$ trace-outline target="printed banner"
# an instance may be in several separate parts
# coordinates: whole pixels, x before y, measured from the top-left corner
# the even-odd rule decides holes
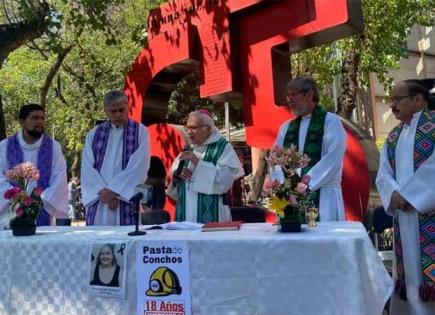
[[[90,254],[89,291],[89,295],[102,297],[125,298],[126,296],[126,278],[127,256],[127,248],[128,244],[125,242],[112,242],[108,243],[95,243],[90,246]]]
[[[137,252],[137,315],[187,315],[191,314],[189,257],[187,241],[142,241],[138,243]]]

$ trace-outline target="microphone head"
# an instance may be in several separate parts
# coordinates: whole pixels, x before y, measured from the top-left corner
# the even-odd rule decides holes
[[[191,149],[191,148],[190,144],[186,143],[184,146],[183,151],[190,151]]]

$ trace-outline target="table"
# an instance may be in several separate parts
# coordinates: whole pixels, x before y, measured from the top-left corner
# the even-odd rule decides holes
[[[135,314],[136,294],[135,243],[139,240],[186,240],[189,245],[192,307],[193,314],[219,315],[232,314],[266,315],[275,314],[325,314],[338,315],[379,314],[393,289],[393,283],[376,252],[361,223],[346,222],[321,222],[315,230],[305,227],[302,233],[279,233],[277,227],[266,223],[244,224],[239,231],[213,232],[150,230],[147,235],[133,238],[125,235],[132,227],[39,227],[36,235],[29,237],[13,237],[10,231],[0,231],[0,314]],[[88,297],[87,292],[89,275],[88,263],[89,247],[94,241],[124,241],[133,242],[128,255],[128,274],[127,299],[112,299]]]

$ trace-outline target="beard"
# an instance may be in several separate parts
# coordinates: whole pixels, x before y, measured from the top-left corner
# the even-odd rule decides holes
[[[42,135],[44,133],[44,129],[42,127],[40,131],[36,130],[26,130],[28,134],[32,137],[36,139],[39,139]]]

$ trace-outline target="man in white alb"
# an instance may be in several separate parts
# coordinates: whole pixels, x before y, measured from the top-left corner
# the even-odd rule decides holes
[[[189,113],[185,129],[189,138],[192,148],[181,152],[172,165],[171,172],[173,179],[167,193],[177,201],[175,217],[176,221],[188,221],[204,223],[222,221],[231,221],[231,215],[229,207],[224,201],[224,196],[230,189],[234,181],[245,174],[235,151],[232,146],[220,133],[216,127],[210,113],[206,110],[199,110]],[[181,174],[176,174],[179,169]],[[182,167],[178,166],[182,163]]]
[[[287,102],[292,112],[296,117],[282,124],[274,144],[276,146],[286,148],[296,144],[298,151],[307,154],[310,158],[310,164],[301,170],[301,175],[309,175],[311,179],[309,186],[313,193],[314,202],[319,209],[319,221],[336,221],[345,220],[345,216],[341,185],[343,159],[346,148],[346,135],[339,117],[333,113],[327,112],[318,104],[319,98],[316,82],[310,77],[299,77],[291,80],[287,86]],[[270,175],[272,179],[284,180],[284,174],[278,166],[270,170]]]
[[[29,104],[21,107],[19,114],[19,118],[22,129],[17,133],[7,138],[0,142],[0,230],[9,225],[8,215],[9,201],[4,198],[4,192],[12,187],[12,185],[5,176],[6,171],[23,162],[30,162],[36,166],[40,172],[40,176],[37,182],[31,181],[28,186],[29,193],[37,186],[43,189],[41,197],[43,201],[44,207],[39,213],[36,220],[37,225],[50,225],[54,218],[64,219],[68,217],[68,194],[66,174],[66,164],[62,152],[60,144],[44,133],[45,125],[45,111],[43,107],[37,104]]]
[[[413,79],[398,83],[393,89],[391,96],[391,111],[400,122],[389,134],[381,152],[380,164],[376,184],[384,207],[387,213],[393,216],[395,257],[394,261],[393,278],[396,282],[395,293],[391,298],[390,307],[390,314],[435,315],[435,195],[433,187],[435,186],[435,112],[427,109],[428,101],[428,90]]]
[[[104,100],[104,109],[107,120],[94,128],[88,133],[82,158],[81,179],[82,197],[83,203],[86,208],[86,225],[133,225],[136,221],[135,211],[136,205],[128,201],[135,193],[135,187],[145,182],[150,163],[149,140],[148,129],[143,125],[128,118],[129,110],[127,97],[122,91],[114,90],[106,94]]]

